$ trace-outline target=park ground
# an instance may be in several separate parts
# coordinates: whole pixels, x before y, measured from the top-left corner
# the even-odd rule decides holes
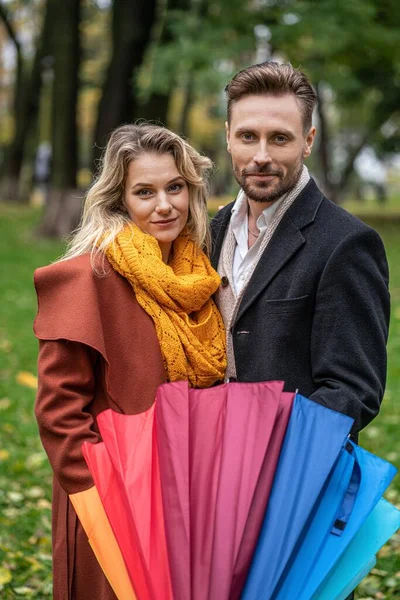
[[[1,261],[0,294],[1,301],[0,320],[0,597],[4,600],[22,597],[46,600],[51,598],[51,473],[37,433],[33,412],[36,383],[36,366],[37,342],[32,333],[32,324],[36,310],[36,301],[32,278],[34,268],[47,264],[61,255],[62,243],[40,239],[35,236],[35,228],[40,217],[38,209],[0,204],[0,251]],[[379,231],[385,243],[391,271],[392,320],[388,347],[389,357],[387,388],[380,416],[361,434],[360,445],[400,467],[400,311],[400,198],[395,198],[379,210],[374,202],[361,205],[352,202],[346,207],[359,214]],[[400,537],[398,533],[380,552],[376,567],[359,588],[356,597],[360,600],[392,600],[400,598]],[[387,499],[400,507],[400,476],[397,476],[387,492]],[[217,199],[210,202],[210,213],[225,201]]]

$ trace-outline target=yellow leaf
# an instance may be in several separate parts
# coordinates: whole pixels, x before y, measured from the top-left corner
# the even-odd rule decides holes
[[[36,558],[32,557],[27,557],[24,559],[32,565],[32,570],[35,572],[44,569],[44,567]]]
[[[31,373],[29,372],[24,371],[20,371],[17,375],[16,380],[20,385],[33,389],[37,389],[38,383],[37,377]]]
[[[0,461],[3,461],[8,459],[10,455],[8,451],[4,449],[0,449]]]
[[[1,567],[0,565],[0,585],[2,586],[8,583],[12,580],[12,574],[10,570],[4,567]]]

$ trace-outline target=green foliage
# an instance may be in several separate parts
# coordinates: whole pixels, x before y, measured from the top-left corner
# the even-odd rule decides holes
[[[61,253],[60,245],[35,239],[31,233],[38,216],[32,209],[19,210],[0,206],[0,253],[4,268],[0,282],[0,295],[2,299],[2,308],[0,322],[0,546],[0,597],[5,600],[21,596],[36,598],[43,600],[51,598],[51,513],[50,498],[51,475],[46,456],[39,440],[33,414],[34,390],[25,384],[31,385],[29,378],[18,378],[20,372],[36,373],[37,342],[32,334],[32,325],[36,304],[32,276],[34,268],[47,263]],[[24,384],[17,383],[17,378]]]

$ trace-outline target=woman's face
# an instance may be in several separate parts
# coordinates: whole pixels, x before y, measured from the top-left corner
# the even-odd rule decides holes
[[[177,238],[187,223],[189,211],[189,192],[187,183],[178,171],[173,156],[167,153],[161,155],[150,153],[146,153],[129,163],[125,184],[124,203],[129,215],[132,220],[140,229],[156,238],[159,244],[164,262],[167,262],[173,241]]]

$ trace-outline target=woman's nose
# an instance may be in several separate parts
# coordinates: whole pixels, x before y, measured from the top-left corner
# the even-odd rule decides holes
[[[157,202],[156,210],[161,213],[169,213],[172,207],[167,194],[163,193],[161,193],[158,198],[158,204]]]

